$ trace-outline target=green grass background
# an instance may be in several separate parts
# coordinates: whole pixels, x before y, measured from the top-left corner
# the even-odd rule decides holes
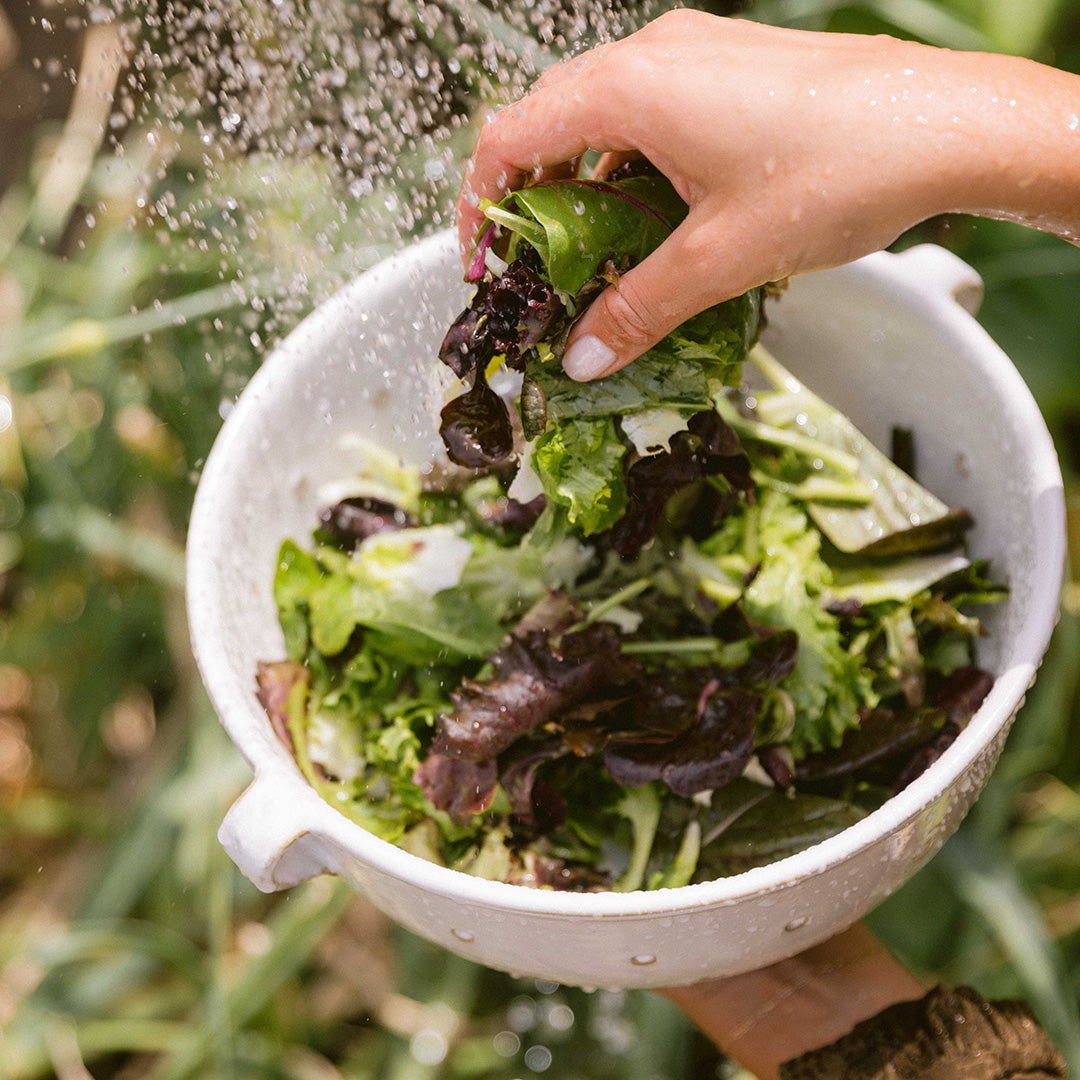
[[[212,3],[114,3],[111,23],[79,4],[13,0],[0,7],[0,135],[5,143],[0,200],[0,1079],[396,1080],[531,1077],[644,1080],[732,1076],[736,1072],[666,1003],[646,993],[584,992],[484,971],[405,934],[330,878],[266,897],[242,878],[216,843],[216,826],[248,776],[206,701],[190,654],[182,599],[184,529],[199,471],[223,417],[266,351],[315,303],[398,244],[447,222],[458,169],[486,102],[504,99],[570,41],[596,34],[596,26],[539,17],[533,7],[452,0],[436,5],[233,0],[228,27],[214,24]],[[1052,648],[988,788],[941,855],[869,919],[877,933],[922,975],[1027,998],[1080,1072],[1080,731],[1076,716],[1080,601],[1073,563]],[[1080,249],[1007,224],[948,217],[927,223],[902,241],[935,240],[974,265],[987,285],[980,320],[1016,362],[1038,399],[1058,446],[1068,489],[1072,552],[1080,551]],[[1080,71],[1079,0],[759,0],[740,6],[746,16],[790,26],[900,34],[955,47],[1007,50]],[[660,8],[626,5],[591,22],[629,27]],[[236,55],[265,64],[266,80],[239,79],[226,61]],[[399,82],[372,41],[406,58],[415,77]],[[360,117],[340,105],[350,94],[368,104]],[[280,24],[283,5],[295,16],[287,35]]]

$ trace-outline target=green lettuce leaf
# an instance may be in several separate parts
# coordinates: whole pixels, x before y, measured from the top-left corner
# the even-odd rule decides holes
[[[860,708],[877,704],[872,675],[862,664],[862,658],[846,648],[837,619],[823,608],[821,597],[831,582],[831,570],[821,557],[819,532],[809,526],[804,509],[782,494],[766,488],[757,504],[746,508],[745,513],[729,517],[719,531],[701,545],[701,552],[717,560],[721,566],[731,566],[730,555],[738,555],[741,564],[755,569],[740,601],[748,617],[767,625],[795,630],[798,636],[798,653],[794,670],[779,684],[795,704],[795,724],[789,741],[795,757],[839,744],[845,730],[857,723]]]
[[[345,575],[327,576],[311,596],[311,637],[313,646],[325,656],[335,656],[345,648],[357,628],[364,628],[366,646],[408,662],[423,664],[445,660],[448,656],[481,658],[496,648],[504,632],[497,615],[474,600],[463,588],[445,589],[431,596],[420,593],[410,595],[369,588]]]
[[[780,441],[823,460],[826,474],[831,470],[849,479],[856,473],[867,488],[869,497],[862,503],[809,500],[806,505],[816,525],[840,551],[887,555],[936,549],[957,543],[972,521],[965,510],[953,509],[913,479],[870,442],[847,417],[804,386],[759,344],[752,352],[752,360],[773,387],[755,395],[754,414],[764,427],[750,423],[737,427],[741,435],[766,441]]]
[[[565,180],[541,183],[512,193],[501,204],[485,206],[485,214],[505,229],[518,235],[539,251],[552,286],[573,297],[597,274],[598,267],[609,258],[636,264],[658,247],[687,214],[687,207],[664,176],[643,176],[608,183],[588,180]]]
[[[552,503],[565,508],[569,522],[587,535],[605,530],[621,517],[626,507],[626,493],[622,469],[626,448],[620,439],[614,418],[571,420],[552,428],[537,440],[533,453],[533,463],[543,485],[545,494]]]

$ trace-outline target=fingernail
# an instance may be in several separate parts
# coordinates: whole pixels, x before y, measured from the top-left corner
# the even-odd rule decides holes
[[[584,335],[571,343],[567,348],[563,358],[563,366],[566,373],[573,379],[580,381],[590,380],[604,374],[616,360],[615,352],[594,335]]]

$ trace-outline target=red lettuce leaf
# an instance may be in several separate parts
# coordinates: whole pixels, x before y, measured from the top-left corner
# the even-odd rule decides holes
[[[310,683],[310,672],[302,663],[287,660],[274,662],[259,662],[257,668],[257,684],[256,697],[266,712],[275,733],[291,754],[295,754],[294,744],[288,724],[289,716],[288,705],[290,696],[297,685]]]
[[[344,550],[351,550],[366,538],[385,531],[394,531],[415,526],[419,523],[408,513],[390,502],[372,497],[350,497],[322,510],[319,515],[319,526],[316,532],[317,539],[327,541]]]
[[[684,487],[706,477],[723,476],[734,490],[749,496],[753,489],[749,461],[734,430],[715,412],[705,410],[689,418],[687,429],[672,436],[669,450],[638,459],[628,468],[626,476],[627,510],[608,532],[610,545],[622,558],[632,558],[653,538],[661,521],[664,510],[671,496]]]
[[[653,780],[662,780],[675,794],[687,796],[725,786],[742,775],[752,755],[756,716],[761,706],[761,697],[736,687],[713,692],[703,701],[695,726],[673,739],[663,742],[641,739],[613,739],[604,747],[604,761],[612,778],[625,787],[636,787]]]
[[[511,812],[516,822],[534,835],[543,835],[564,822],[567,815],[566,800],[554,787],[538,777],[539,768],[548,762],[567,755],[571,750],[560,738],[553,738],[539,745],[521,741],[501,758],[499,764],[499,781],[511,804]],[[525,748],[518,754],[518,747]]]
[[[546,629],[517,630],[491,658],[494,674],[486,680],[467,679],[452,695],[454,712],[441,715],[432,750],[439,754],[491,760],[522,737],[594,693],[608,691],[612,686],[631,682],[635,690],[640,671],[634,662],[622,656],[619,636],[612,626],[599,623],[563,635],[556,641]]]
[[[428,800],[437,808],[445,811],[458,823],[489,808],[497,788],[497,770],[494,762],[432,754],[423,761],[413,775],[413,779]]]

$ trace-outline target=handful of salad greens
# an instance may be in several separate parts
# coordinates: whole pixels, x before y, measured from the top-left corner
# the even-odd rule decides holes
[[[686,210],[665,179],[639,176],[611,182],[565,181],[539,184],[490,206],[470,272],[476,295],[448,332],[440,354],[467,386],[443,411],[441,429],[452,465],[422,471],[368,446],[353,495],[324,509],[310,550],[284,542],[274,585],[288,659],[259,665],[259,699],[308,780],[330,802],[372,832],[428,859],[483,877],[549,888],[626,890],[681,886],[777,860],[844,829],[908,783],[950,745],[993,682],[972,660],[980,623],[967,609],[1005,594],[961,548],[969,516],[946,506],[865,439],[848,420],[802,385],[755,342],[762,304],[758,291],[701,313],[624,370],[589,385],[575,384],[561,372],[561,346],[575,317],[598,291],[659,244]],[[487,382],[501,363],[522,375],[516,411]],[[763,386],[739,389],[748,355]]]

